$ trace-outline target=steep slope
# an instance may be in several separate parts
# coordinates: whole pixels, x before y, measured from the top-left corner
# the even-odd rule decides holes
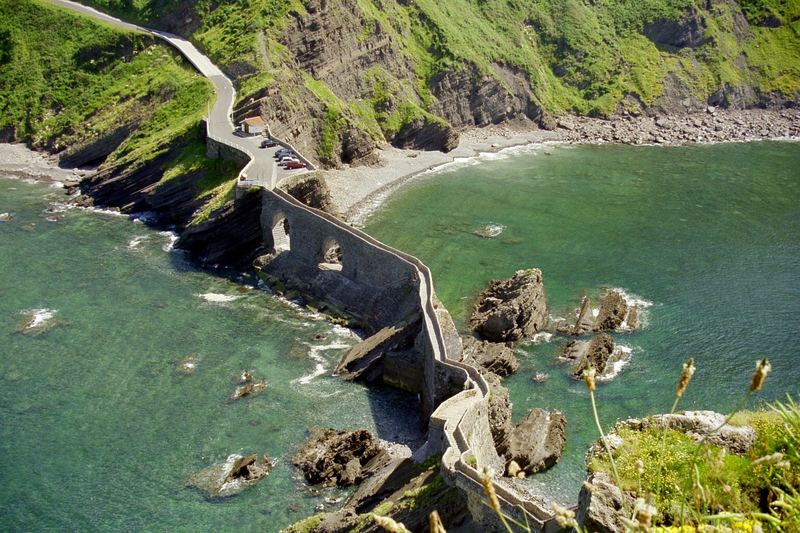
[[[236,116],[260,112],[278,132],[331,167],[343,162],[372,162],[368,156],[374,146],[388,140],[398,146],[447,150],[456,144],[459,127],[485,125],[523,116],[552,127],[550,116],[566,113],[601,116],[623,113],[684,113],[704,109],[707,104],[738,108],[795,104],[800,86],[800,3],[796,0],[646,0],[641,2],[566,0],[513,1],[509,0],[297,0],[237,0],[221,3],[193,0],[93,0],[100,7],[189,36],[235,79],[241,96]]]
[[[229,164],[206,159],[201,122],[213,93],[211,86],[175,53],[149,36],[123,32],[42,2],[29,0],[0,0],[0,134],[1,141],[22,141],[33,147],[55,154],[64,166],[98,166],[98,173],[81,187],[99,204],[120,207],[127,211],[153,211],[163,215],[163,223],[185,224],[235,177],[236,169]]]

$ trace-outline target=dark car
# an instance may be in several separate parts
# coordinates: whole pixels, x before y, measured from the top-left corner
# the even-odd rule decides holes
[[[269,148],[273,147],[277,145],[277,143],[271,139],[264,139],[260,144],[260,148]]]
[[[295,154],[292,150],[285,148],[279,150],[274,154],[274,158],[279,159],[286,156],[292,156]]]
[[[288,170],[306,168],[306,164],[302,162],[298,161],[289,161],[285,164],[285,168]]]

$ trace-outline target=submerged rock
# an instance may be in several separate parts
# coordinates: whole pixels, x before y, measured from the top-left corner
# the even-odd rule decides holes
[[[477,236],[484,238],[492,238],[496,237],[502,233],[505,228],[501,225],[497,224],[487,224],[473,231],[472,233]]]
[[[200,360],[196,356],[192,355],[182,360],[176,367],[176,371],[181,374],[189,375],[194,373]]]
[[[479,300],[470,317],[470,328],[484,339],[494,342],[513,342],[533,335],[542,328],[546,319],[547,307],[542,275],[539,269],[518,270],[511,279],[503,280],[491,280],[489,287],[480,294]]]
[[[472,337],[466,337],[463,341],[462,362],[475,366],[479,366],[501,377],[505,377],[512,374],[518,370],[520,364],[513,352],[510,344],[504,343],[495,343],[476,339]]]
[[[0,213],[0,222],[8,222],[10,221],[14,218],[12,214],[6,212],[4,213]]]
[[[236,387],[230,399],[233,401],[244,397],[256,395],[262,393],[267,387],[266,381],[254,379],[253,375],[249,371],[243,370],[238,376],[237,380],[240,385]]]
[[[556,464],[560,459],[566,443],[566,420],[561,412],[538,409],[531,409],[526,416],[510,433],[508,449],[505,455],[507,462],[515,461],[521,470],[528,474],[542,471]]]
[[[312,484],[322,484],[326,486],[347,486],[359,483],[377,471],[391,460],[389,454],[369,431],[363,429],[349,432],[326,429],[314,428],[306,442],[302,445],[292,461],[302,472],[306,480]]]
[[[215,464],[191,476],[187,481],[187,485],[194,487],[203,492],[209,497],[214,498],[231,496],[237,494],[269,474],[272,468],[272,463],[268,455],[259,456],[255,454],[246,456],[231,453],[224,463]]]

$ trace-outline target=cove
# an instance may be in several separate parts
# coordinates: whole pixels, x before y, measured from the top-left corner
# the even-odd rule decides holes
[[[505,154],[418,178],[394,196],[366,222],[367,234],[420,258],[432,269],[437,293],[462,328],[475,298],[489,279],[510,276],[517,269],[534,266],[543,269],[551,314],[565,317],[584,294],[597,295],[605,288],[618,287],[651,303],[643,331],[617,335],[616,342],[632,349],[632,360],[614,380],[597,389],[602,422],[607,428],[617,419],[668,411],[682,361],[693,356],[699,369],[680,407],[687,409],[731,410],[747,388],[757,358],[768,356],[774,367],[764,392],[749,405],[799,392],[798,348],[800,292],[800,144],[784,142],[753,143],[665,147],[583,146],[538,147],[519,154]],[[584,385],[567,377],[567,368],[556,360],[557,349],[567,339],[554,337],[548,342],[532,342],[518,346],[522,368],[507,381],[517,420],[531,407],[561,409],[568,419],[568,445],[561,463],[548,472],[532,477],[528,482],[565,502],[574,501],[585,472],[583,456],[588,445],[597,438]],[[474,233],[487,225],[503,230],[493,238],[482,238]],[[545,383],[533,383],[530,378],[539,371],[550,375]]]

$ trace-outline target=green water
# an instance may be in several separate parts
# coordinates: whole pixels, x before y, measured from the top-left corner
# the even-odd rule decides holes
[[[77,210],[56,214],[60,221],[50,222],[44,210],[63,194],[45,186],[0,178],[0,213],[13,213],[14,219],[0,225],[0,531],[58,530],[273,531],[309,514],[327,497],[341,496],[334,490],[315,497],[300,481],[289,460],[310,426],[372,429],[385,438],[414,431],[410,424],[398,424],[391,415],[413,410],[405,396],[368,390],[327,375],[345,348],[355,342],[353,335],[260,290],[245,290],[234,282],[194,270],[178,254],[164,251],[171,238],[122,217]],[[184,484],[188,475],[235,453],[268,453],[277,460],[273,472],[243,494],[213,502]],[[268,390],[260,396],[230,402],[235,376],[244,369],[269,382]],[[18,331],[33,308],[55,310],[55,315],[40,333]],[[183,376],[175,367],[189,355],[199,359],[195,373]],[[209,293],[236,299],[214,304],[198,296]],[[314,374],[319,363],[326,372],[304,383],[301,378]]]
[[[433,271],[437,292],[461,326],[477,294],[489,279],[510,276],[517,268],[541,267],[552,313],[564,317],[584,293],[596,294],[606,287],[619,287],[650,302],[647,327],[639,332],[617,335],[617,342],[633,349],[631,361],[613,381],[597,389],[602,421],[607,427],[619,418],[669,411],[681,362],[693,355],[698,369],[681,407],[731,410],[744,393],[758,357],[769,356],[774,368],[759,399],[777,399],[800,391],[800,193],[800,144],[774,142],[686,147],[551,147],[420,178],[395,196],[367,222],[366,230],[376,237],[422,259]],[[566,501],[574,500],[585,472],[583,457],[588,444],[597,438],[584,385],[567,377],[567,368],[554,359],[563,337],[518,347],[522,369],[508,380],[516,420],[532,407],[556,408],[565,412],[568,422],[568,445],[561,463],[546,473],[534,476],[529,482]],[[505,226],[500,236],[486,240],[471,233],[487,223]],[[530,381],[536,371],[550,374],[542,385]]]

